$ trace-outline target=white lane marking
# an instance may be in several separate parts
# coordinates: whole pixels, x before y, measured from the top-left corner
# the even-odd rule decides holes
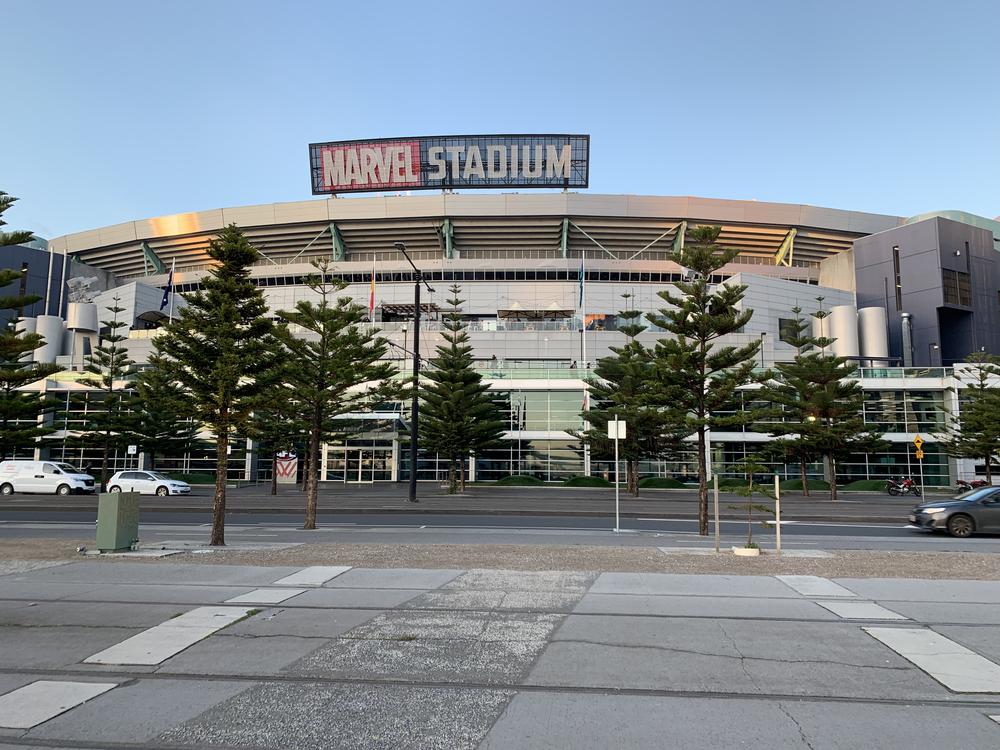
[[[283,602],[299,594],[303,593],[308,589],[300,588],[288,588],[284,589],[258,589],[229,599],[224,602],[227,604],[248,604],[252,603],[267,604],[275,604]]]
[[[804,596],[811,597],[857,597],[855,593],[825,578],[808,575],[777,575],[776,578]]]
[[[866,632],[909,661],[954,692],[967,693],[1000,693],[1000,666],[978,654],[927,628],[863,627]]]
[[[96,683],[40,680],[1,696],[0,697],[0,727],[12,729],[30,729],[116,687],[119,683]]]
[[[832,612],[842,619],[855,620],[908,620],[909,618],[872,602],[850,601],[828,601],[816,600],[816,603]]]
[[[351,566],[310,566],[290,575],[275,581],[273,585],[304,586],[320,586],[330,580],[351,569]]]
[[[248,615],[252,610],[242,607],[199,607],[138,634],[85,659],[83,663],[122,665],[153,665],[161,663],[230,624]]]

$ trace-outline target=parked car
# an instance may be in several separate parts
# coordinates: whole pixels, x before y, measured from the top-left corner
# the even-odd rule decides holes
[[[944,530],[955,537],[967,537],[976,532],[989,532],[1000,533],[1000,487],[987,487],[972,490],[947,500],[925,503],[915,507],[909,517],[910,523],[923,529]]]
[[[173,479],[167,475],[152,471],[122,471],[114,473],[108,482],[108,491],[114,493],[123,491],[162,496],[190,494],[190,485],[185,482]]]
[[[95,493],[95,481],[93,476],[84,473],[68,463],[49,461],[21,460],[13,459],[0,462],[0,495],[10,495],[16,492],[23,493],[36,493],[66,495],[77,493]]]

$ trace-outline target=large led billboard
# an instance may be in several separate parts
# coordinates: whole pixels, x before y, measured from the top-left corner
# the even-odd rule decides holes
[[[532,134],[528,135],[472,135],[413,137],[316,143],[309,145],[312,186],[313,194],[431,189],[510,188],[587,188],[589,180],[589,135]]]

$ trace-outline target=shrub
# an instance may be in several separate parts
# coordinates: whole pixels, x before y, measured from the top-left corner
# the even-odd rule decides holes
[[[671,488],[686,488],[685,484],[671,477],[646,477],[639,481],[639,488]]]
[[[495,484],[501,486],[531,486],[544,485],[543,481],[533,476],[517,475],[511,475],[497,480]]]
[[[568,487],[612,487],[613,483],[601,477],[589,476],[579,476],[566,480],[563,484]]]

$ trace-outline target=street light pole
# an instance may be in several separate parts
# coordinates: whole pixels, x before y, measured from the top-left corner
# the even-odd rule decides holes
[[[410,469],[408,502],[417,503],[417,474],[419,423],[419,380],[420,358],[420,322],[421,304],[420,300],[421,284],[426,285],[429,292],[435,291],[425,282],[422,273],[415,265],[407,253],[405,243],[399,241],[393,245],[402,253],[413,269],[415,274],[414,305],[414,339],[413,346],[412,387],[410,445]]]

